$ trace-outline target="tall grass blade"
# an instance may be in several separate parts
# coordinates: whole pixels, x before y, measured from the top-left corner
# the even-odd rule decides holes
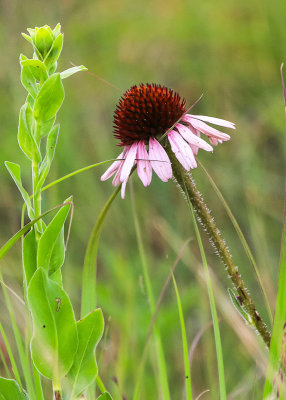
[[[76,170],[54,181],[45,186],[41,189],[42,192],[52,187],[61,182],[78,174],[82,172],[84,172],[88,170],[111,162],[116,161],[116,159],[113,159],[104,161],[94,164],[92,164],[83,168]]]
[[[148,269],[147,262],[144,249],[140,226],[136,210],[134,194],[133,189],[132,182],[130,182],[132,206],[133,215],[135,227],[136,236],[143,273],[145,283],[147,291],[147,295],[149,303],[151,315],[154,315],[155,311],[154,295],[153,294],[151,282],[149,275]],[[161,392],[164,400],[170,400],[170,394],[168,382],[167,371],[165,357],[160,334],[159,329],[155,323],[154,329],[157,361],[159,370],[159,379],[160,385],[159,392]],[[139,395],[140,382],[137,386],[134,398],[132,399],[137,399]]]
[[[20,377],[19,371],[11,348],[7,337],[2,324],[0,321],[0,332],[3,338],[8,354],[12,367],[13,372],[16,380],[18,384],[20,387],[21,388],[23,387],[22,384]]]
[[[30,399],[39,400],[36,396],[33,380],[30,367],[29,353],[26,353],[24,347],[21,337],[21,335],[17,325],[15,316],[14,312],[8,293],[6,286],[3,282],[3,277],[1,271],[0,273],[1,285],[9,315],[11,322],[12,328],[16,343],[24,376],[28,392]]]
[[[189,358],[188,351],[188,347],[186,331],[183,313],[181,301],[176,281],[174,276],[172,273],[173,282],[176,294],[178,310],[179,314],[181,330],[183,345],[184,362],[185,372],[186,394],[186,400],[192,400],[191,381],[191,375]]]
[[[282,346],[283,339],[283,335],[285,335],[286,319],[286,241],[286,183],[285,185],[284,218],[284,223],[281,243],[280,260],[280,271],[279,275],[278,288],[275,311],[275,315],[271,340],[269,357],[264,390],[263,399],[268,399],[273,392],[277,390],[277,376],[279,380],[280,362],[286,359],[286,353],[285,342]],[[281,66],[281,73],[282,87],[285,106],[285,115],[286,113],[286,94],[283,73],[283,63]],[[285,383],[280,382],[284,387],[285,392]]]
[[[120,184],[114,191],[106,203],[104,207],[100,213],[96,222],[92,230],[89,240],[85,257],[83,271],[82,292],[81,313],[81,317],[83,317],[87,314],[92,311],[96,308],[96,261],[99,241],[102,227],[109,209],[121,188]]]

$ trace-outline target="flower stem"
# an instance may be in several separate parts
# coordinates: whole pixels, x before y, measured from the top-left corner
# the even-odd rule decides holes
[[[216,225],[214,220],[202,197],[197,189],[194,181],[190,174],[183,168],[171,150],[169,145],[166,150],[172,164],[174,177],[181,189],[192,204],[196,213],[197,218],[207,233],[220,258],[223,262],[230,277],[237,291],[238,296],[237,298],[242,307],[246,310],[253,324],[267,346],[269,349],[271,337],[266,325],[261,318],[240,274],[239,274],[237,266],[235,265],[230,252]]]

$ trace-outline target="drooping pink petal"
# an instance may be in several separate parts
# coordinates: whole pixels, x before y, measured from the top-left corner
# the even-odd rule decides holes
[[[199,137],[195,134],[193,132],[194,129],[189,129],[192,127],[188,127],[179,123],[175,125],[181,135],[189,144],[194,145],[207,151],[213,151],[213,148],[205,141]]]
[[[191,125],[189,125],[188,128],[190,129],[192,133],[198,137],[200,137],[200,132]],[[190,143],[190,146],[193,152],[194,156],[197,156],[199,148],[199,147],[195,145],[191,145]]]
[[[168,138],[171,145],[172,150],[175,154],[180,163],[182,164],[184,168],[188,171],[192,168],[196,168],[197,164],[193,154],[192,150],[187,142],[183,139],[179,133],[173,130],[171,130],[168,134]]]
[[[148,186],[150,184],[152,177],[152,167],[150,163],[149,158],[144,141],[142,140],[138,142],[137,153],[137,157],[136,155],[137,161],[137,171],[138,175],[144,186]]]
[[[124,160],[119,167],[114,177],[112,182],[113,186],[116,186],[121,183],[120,178],[121,173],[125,160]]]
[[[222,126],[227,128],[236,129],[235,124],[231,122],[226,120],[213,117],[198,115],[186,114],[182,120],[184,120],[188,122],[192,122],[190,121],[189,120],[193,118],[196,119],[206,122],[208,122],[217,125]]]
[[[203,122],[199,120],[192,118],[190,123],[190,120],[189,122],[194,128],[207,135],[207,136],[211,136],[225,141],[230,139],[230,137],[228,134],[221,132],[214,128],[209,126]]]
[[[209,137],[209,139],[212,144],[212,145],[217,146],[219,142],[218,139],[211,137]]]
[[[104,181],[111,177],[119,168],[120,166],[123,162],[125,150],[117,157],[117,160],[111,164],[111,165],[105,172],[101,177],[101,181]]]
[[[151,137],[149,140],[149,159],[152,167],[155,172],[162,181],[165,182],[172,178],[172,170],[171,163],[168,156],[166,152],[159,142],[154,138]]]
[[[128,179],[126,180],[123,182],[122,181],[121,192],[121,198],[124,199],[125,197],[125,192],[126,186]]]
[[[135,160],[137,151],[138,142],[134,142],[127,151],[125,160],[121,171],[120,178],[120,182],[123,182],[127,180],[129,176]]]

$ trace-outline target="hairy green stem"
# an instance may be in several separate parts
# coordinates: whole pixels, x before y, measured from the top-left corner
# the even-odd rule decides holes
[[[238,296],[237,299],[244,308],[250,317],[253,325],[269,349],[271,337],[266,325],[261,318],[240,274],[239,274],[237,266],[235,265],[230,252],[216,225],[214,220],[202,197],[197,189],[194,181],[190,174],[183,168],[168,145],[166,149],[171,162],[175,179],[187,198],[189,198],[193,206],[199,221],[207,233],[220,258],[223,262],[230,277],[237,291]]]

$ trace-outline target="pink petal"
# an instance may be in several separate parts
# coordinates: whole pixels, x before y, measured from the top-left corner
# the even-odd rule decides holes
[[[168,138],[171,145],[172,150],[175,154],[180,163],[182,164],[184,168],[188,171],[192,168],[196,168],[197,164],[193,154],[192,150],[188,144],[181,136],[177,131],[171,130],[168,134]]]
[[[219,131],[218,130],[214,128],[209,126],[203,122],[202,121],[191,118],[191,122],[189,121],[194,128],[207,135],[207,136],[211,136],[222,140],[229,140],[230,138],[230,136],[229,135]]]
[[[162,181],[165,182],[172,178],[172,170],[171,163],[167,154],[163,147],[160,144],[157,140],[151,137],[149,141],[149,158],[151,165],[155,172]]]
[[[116,186],[121,183],[120,178],[121,173],[125,160],[123,161],[122,162],[115,175],[115,177],[114,177],[112,182],[113,186]]]
[[[125,197],[125,192],[126,186],[128,179],[126,181],[122,182],[121,191],[121,198],[124,199]]]
[[[186,121],[191,122],[189,121],[188,120],[188,116],[199,120],[211,123],[217,125],[233,129],[236,129],[235,124],[229,121],[222,119],[211,117],[199,115],[195,115],[187,114],[183,117],[187,117],[186,120]]]
[[[132,144],[126,153],[126,157],[121,171],[120,178],[120,182],[122,182],[127,181],[134,163],[137,151],[138,142],[136,142]]]
[[[113,162],[111,165],[101,177],[101,181],[104,181],[111,177],[119,168],[123,161],[125,150],[117,157],[117,159],[118,161]],[[121,160],[118,160],[119,159]]]
[[[199,137],[200,137],[200,132],[190,125],[188,127],[192,132],[195,135]],[[191,148],[193,152],[194,156],[197,156],[199,148],[200,147],[198,147],[194,145],[190,145]]]
[[[190,129],[191,127],[190,128],[179,123],[175,125],[181,135],[189,144],[194,145],[207,151],[213,151],[213,148],[205,141],[193,133],[194,129]]]
[[[219,141],[218,140],[218,139],[211,137],[209,139],[212,144],[212,145],[217,146]]]
[[[137,153],[137,171],[138,175],[142,182],[145,187],[149,185],[151,181],[152,177],[152,167],[150,163],[149,158],[144,141],[142,140],[138,142]]]

